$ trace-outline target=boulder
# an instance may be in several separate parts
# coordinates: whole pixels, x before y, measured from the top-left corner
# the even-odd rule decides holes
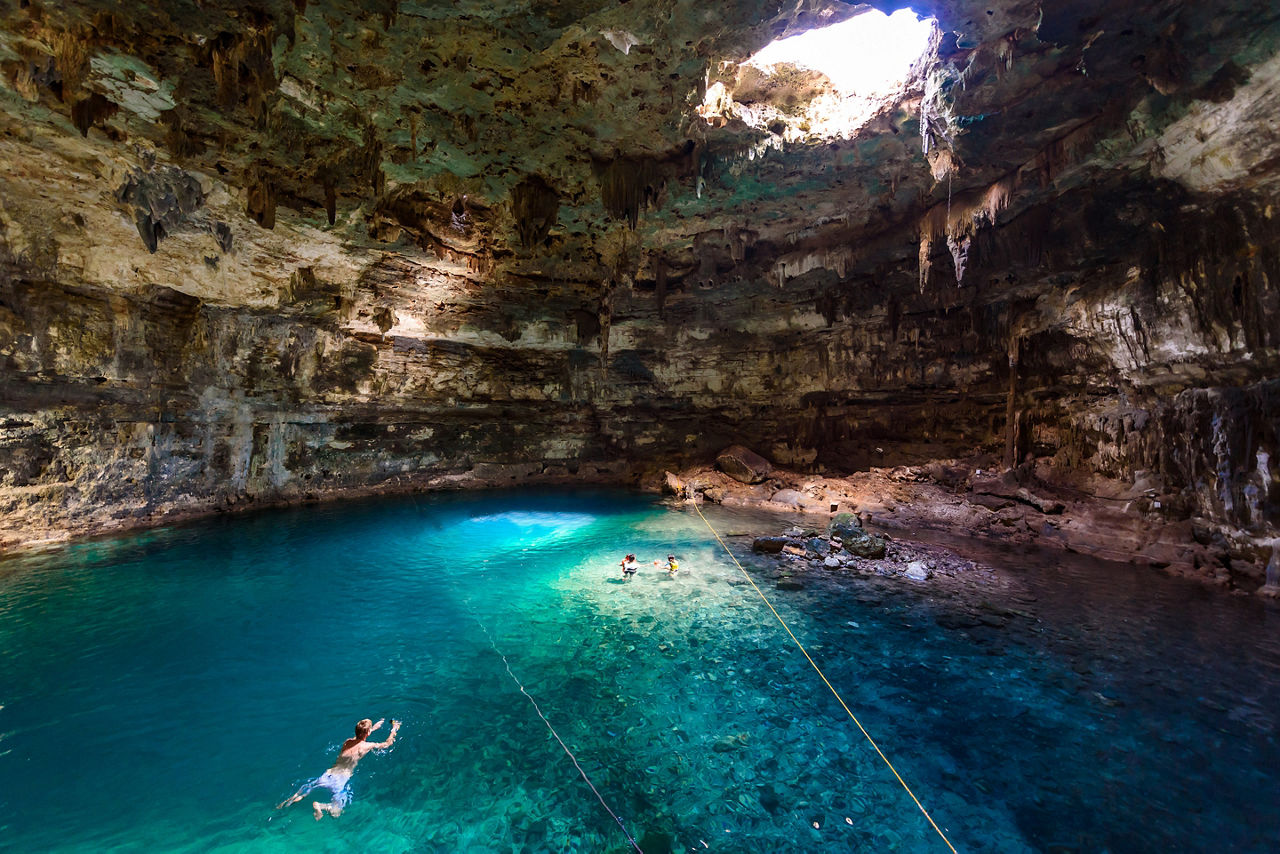
[[[834,517],[828,527],[828,534],[839,537],[843,540],[855,539],[866,535],[858,518],[850,513],[842,513]]]
[[[807,554],[822,557],[828,555],[831,549],[830,544],[826,539],[815,537],[806,541],[805,547]]]
[[[918,581],[924,581],[928,579],[930,574],[928,569],[922,561],[910,561],[905,571],[906,577]]]
[[[869,535],[863,532],[861,536],[843,540],[843,549],[854,556],[869,559],[880,559],[885,556],[886,548],[885,541],[881,538]]]
[[[682,479],[670,471],[664,472],[664,479],[662,488],[664,493],[678,497],[684,497],[686,493],[686,485]]]
[[[716,467],[730,477],[743,483],[752,484],[764,481],[772,472],[772,465],[764,458],[743,446],[735,445],[724,450],[717,456]]]
[[[726,494],[724,489],[719,487],[709,487],[703,491],[704,499],[708,502],[718,504],[722,503]]]
[[[802,507],[809,499],[802,493],[793,489],[782,489],[773,494],[770,499],[773,503],[785,504],[797,507]]]
[[[753,551],[769,554],[778,554],[782,552],[784,547],[788,544],[788,540],[784,537],[758,537],[753,540],[752,547]]]

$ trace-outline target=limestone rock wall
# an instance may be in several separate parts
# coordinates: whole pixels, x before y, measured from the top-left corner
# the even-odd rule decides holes
[[[150,7],[80,0],[0,6],[0,547],[254,504],[416,488],[591,480],[636,483],[664,469],[706,462],[728,444],[743,443],[781,465],[837,473],[956,458],[1115,504],[1133,519],[1183,523],[1237,561],[1260,568],[1277,533],[1277,402],[1280,151],[1280,11],[1237,0],[1214,4],[939,0],[916,7],[939,21],[934,43],[912,83],[858,130],[835,136],[747,124],[729,107],[702,104],[709,80],[734,81],[733,66],[772,38],[856,13],[852,4],[733,2],[714,15],[698,2],[433,4],[176,2]],[[809,78],[799,98],[827,93],[820,77]]]

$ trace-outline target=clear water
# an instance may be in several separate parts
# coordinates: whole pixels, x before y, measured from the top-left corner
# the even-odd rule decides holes
[[[499,650],[645,852],[946,851],[944,846],[695,517],[630,495],[594,492],[435,497],[265,513],[96,542],[0,564],[0,846],[15,851],[139,851],[620,852],[633,850],[504,669]],[[1022,612],[989,625],[951,618],[974,610],[973,598],[945,585],[813,571],[800,592],[773,589],[774,566],[743,561],[961,851],[1280,851],[1280,747],[1280,612],[1263,602],[1227,597],[1135,569],[1007,553],[990,553],[1005,568],[981,577],[992,605]],[[279,812],[273,806],[329,765],[355,720],[364,716],[405,721],[395,748],[366,758],[353,778],[354,802],[340,819],[313,822],[307,802]],[[647,562],[675,551],[683,560],[679,577],[648,569],[623,584],[615,566],[627,550]],[[780,525],[721,512],[711,518],[724,531],[777,531]]]

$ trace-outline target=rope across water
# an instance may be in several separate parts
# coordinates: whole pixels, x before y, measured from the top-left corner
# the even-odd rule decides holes
[[[580,775],[604,808],[617,823],[633,849],[640,854],[644,853],[618,814],[613,811],[590,779],[572,751],[561,738],[534,698],[513,671],[505,654],[500,650],[488,629],[471,608],[468,600],[466,608],[484,633],[494,651],[501,659],[508,674],[519,690],[530,702],[538,716],[546,726],[556,741],[569,758]]]
[[[774,616],[839,703],[895,777],[951,852],[956,854],[956,849],[884,753],[861,723],[785,621],[742,566],[704,515],[696,502],[690,502],[708,529]]]

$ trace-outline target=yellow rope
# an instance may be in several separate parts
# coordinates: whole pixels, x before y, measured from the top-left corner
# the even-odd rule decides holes
[[[836,689],[828,679],[765,595],[738,561],[701,511],[696,502],[690,502],[699,516],[712,534],[775,617],[846,712],[896,778],[930,824],[953,854],[956,854],[956,849],[887,757],[850,709]]]

